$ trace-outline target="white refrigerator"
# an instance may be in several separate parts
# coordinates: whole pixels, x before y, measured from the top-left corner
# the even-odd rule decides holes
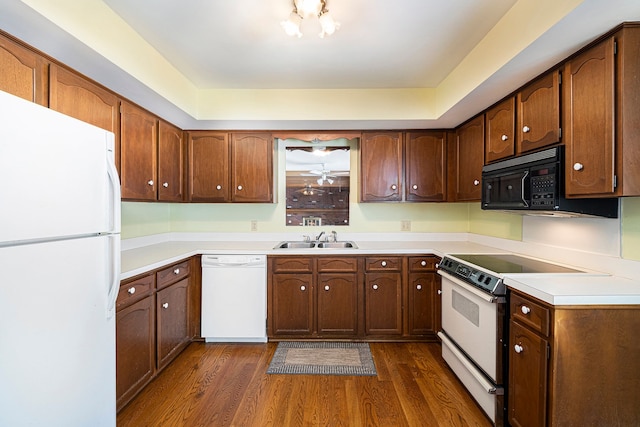
[[[119,286],[120,264],[120,186],[114,162],[114,134],[0,91],[0,282],[0,426],[93,426],[116,426],[115,347],[115,302]]]

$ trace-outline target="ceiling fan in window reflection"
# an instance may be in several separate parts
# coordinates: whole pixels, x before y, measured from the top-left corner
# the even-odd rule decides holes
[[[326,182],[330,185],[334,183],[334,179],[340,176],[348,176],[350,171],[336,171],[332,172],[331,170],[325,168],[325,164],[321,164],[321,170],[310,170],[309,173],[301,173],[300,176],[318,176],[317,184],[321,186]]]
[[[325,191],[319,188],[313,188],[310,184],[306,184],[304,187],[297,190],[294,192],[301,194],[305,196],[312,196],[314,195],[321,196],[323,195]]]

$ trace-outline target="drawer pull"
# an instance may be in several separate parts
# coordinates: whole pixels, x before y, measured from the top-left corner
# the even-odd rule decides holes
[[[169,186],[168,182],[165,182],[162,184],[164,188],[168,188]]]
[[[376,284],[375,284],[371,287],[375,290],[379,289],[378,288],[378,285]]]
[[[129,288],[127,292],[131,295],[132,295],[136,292],[136,288],[134,287],[130,287],[132,288]]]
[[[391,185],[391,189],[394,190],[398,189],[397,188],[397,186],[398,185],[395,184]]]
[[[306,289],[306,288],[304,285],[300,287],[301,292],[302,291],[305,291]]]
[[[527,126],[524,126],[522,129],[523,132],[526,133],[530,132],[531,129]]]
[[[422,262],[421,260],[421,266],[423,266],[423,267],[427,265],[427,263],[424,259]]]
[[[502,142],[503,141],[507,141],[508,140],[508,136],[505,134],[504,133],[501,137]]]
[[[386,267],[387,266],[387,262],[386,261],[382,261],[381,264],[382,267]]]
[[[524,349],[521,345],[517,344],[515,345],[514,346],[514,351],[519,354],[523,352],[524,350]]]
[[[329,285],[326,285],[324,288],[325,291],[329,291],[330,289]]]
[[[418,284],[416,287],[417,290],[421,290],[422,289],[422,285]]]
[[[216,188],[217,190],[221,190],[222,188],[222,186],[221,185],[217,185]]]
[[[415,190],[419,189],[417,188],[419,187],[415,184],[411,187]]]
[[[438,295],[441,295],[442,294],[442,290],[438,289],[437,292]]]
[[[166,302],[162,304],[162,307],[165,309],[167,309],[169,306],[170,305]]]
[[[154,185],[154,181],[153,180],[150,180],[146,183],[150,186],[153,186]]]
[[[180,274],[180,268],[176,268],[173,272],[177,275]]]
[[[525,315],[529,314],[531,311],[531,310],[528,306],[524,305],[521,308],[521,312]]]
[[[240,192],[241,191],[243,190],[243,186],[242,185],[238,185],[237,188]]]

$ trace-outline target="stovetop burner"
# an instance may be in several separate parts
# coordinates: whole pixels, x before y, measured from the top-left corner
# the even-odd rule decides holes
[[[581,273],[582,271],[534,259],[512,254],[452,254],[443,258],[439,268],[470,284],[494,295],[505,295],[506,290],[501,277],[506,274],[528,274],[563,273]]]

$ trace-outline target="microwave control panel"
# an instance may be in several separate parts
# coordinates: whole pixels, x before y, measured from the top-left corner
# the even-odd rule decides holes
[[[553,208],[556,204],[556,198],[558,190],[558,184],[554,166],[550,166],[548,167],[532,169],[531,174],[530,182],[531,190],[531,206],[538,208]]]

